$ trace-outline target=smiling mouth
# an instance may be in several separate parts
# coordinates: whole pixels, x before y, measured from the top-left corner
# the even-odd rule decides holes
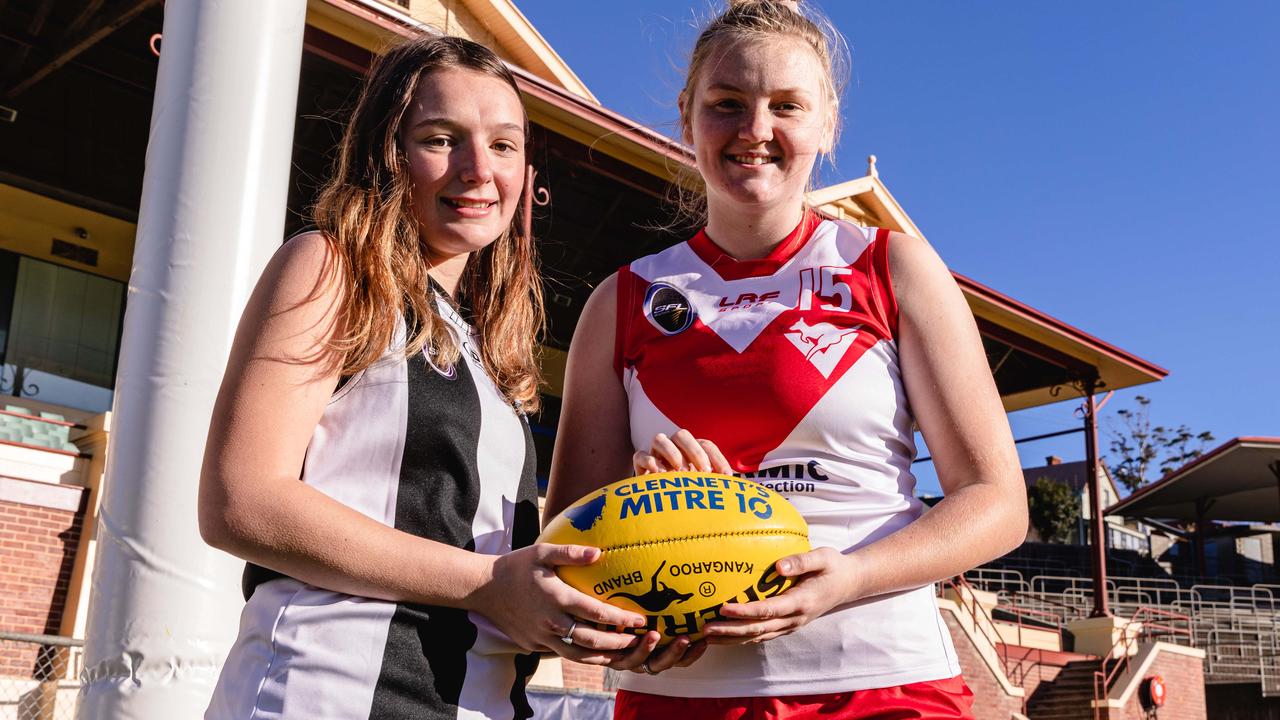
[[[727,157],[734,162],[739,164],[756,166],[775,163],[781,159],[777,156],[761,155],[728,155]]]
[[[486,209],[496,205],[496,201],[473,200],[464,198],[449,198],[445,197],[440,199],[444,204],[457,209]]]

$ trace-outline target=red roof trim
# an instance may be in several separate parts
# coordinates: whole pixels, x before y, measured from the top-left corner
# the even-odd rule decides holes
[[[353,0],[323,0],[328,4],[337,8],[348,14],[353,15],[387,30],[391,31],[404,37],[411,37],[416,29],[413,27],[364,4]]]
[[[352,71],[363,74],[367,71],[374,55],[367,50],[308,24],[304,30],[304,49]]]
[[[611,132],[625,137],[653,152],[687,167],[693,167],[693,153],[690,148],[604,107],[549,83],[516,66],[509,65],[522,91],[578,116],[587,118]]]
[[[1085,345],[1124,364],[1161,379],[1168,375],[1168,370],[1099,339],[1083,331],[958,273],[952,272],[953,276],[961,287],[1001,308],[1060,334],[1068,336]]]
[[[687,167],[693,166],[693,153],[688,147],[589,100],[567,91],[512,64],[507,65],[516,77],[521,91],[580,117],[588,118],[604,129],[627,138],[653,152]],[[322,0],[330,5],[404,37],[411,37],[420,32],[429,32],[425,27],[414,27],[352,0]]]

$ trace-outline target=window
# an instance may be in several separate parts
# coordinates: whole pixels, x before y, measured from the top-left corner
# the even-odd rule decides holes
[[[93,411],[106,411],[111,405],[125,297],[125,284],[80,271],[0,250],[0,392]]]
[[[1108,542],[1110,547],[1116,549],[1130,550],[1143,553],[1150,553],[1148,537],[1134,531],[1113,526],[1108,526]]]

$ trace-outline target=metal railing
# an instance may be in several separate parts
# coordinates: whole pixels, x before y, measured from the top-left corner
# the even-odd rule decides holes
[[[1003,595],[1009,593],[1030,590],[1030,585],[1026,582],[1022,573],[1016,570],[1009,569],[983,568],[979,567],[964,573],[963,577],[971,584],[983,590]]]
[[[1135,591],[1150,599],[1149,605],[1169,606],[1190,597],[1190,590],[1184,588],[1175,580],[1171,578],[1153,578],[1118,576],[1112,576],[1110,584],[1116,593],[1127,593]]]
[[[1044,654],[1041,648],[1027,646],[1024,636],[1024,629],[1033,629],[1040,632],[1052,632],[1056,637],[1055,647],[1060,651],[1063,647],[1062,627],[1055,613],[1038,610],[1010,602],[996,608],[1000,611],[1014,616],[1016,620],[1016,644],[1019,648],[1016,652],[1011,650],[1007,644],[1003,644],[1006,674],[1015,685],[1025,689],[1029,678],[1034,672],[1038,684],[1044,681]],[[1022,711],[1026,714],[1029,697],[1024,694]],[[1026,626],[1023,619],[1035,622],[1036,626]]]
[[[1172,608],[1194,614],[1245,610],[1250,613],[1280,618],[1280,586],[1263,584],[1244,586],[1201,583],[1188,587],[1181,586],[1175,579],[1113,576],[1107,579],[1106,590],[1110,604],[1117,606],[1118,614],[1127,615],[1143,606]],[[1073,608],[1071,613],[1060,613],[1064,620],[1087,616],[1092,607],[1093,584],[1091,579],[1065,575],[1037,575],[1028,580],[1018,571],[1001,568],[979,568],[965,573],[966,579],[981,589],[997,593],[1002,599],[1014,597],[1052,599],[1061,607]]]
[[[1052,593],[1015,592],[1010,597],[1010,601],[1022,607],[1033,609],[1054,617],[1060,628],[1066,625],[1073,620],[1088,617],[1092,604],[1087,599],[1082,602],[1078,596],[1064,596]]]
[[[1261,693],[1263,697],[1273,697],[1280,696],[1280,655],[1272,654],[1262,656],[1259,663],[1260,669]]]
[[[1233,607],[1246,608],[1258,611],[1275,613],[1280,612],[1280,605],[1270,587],[1256,585],[1248,586],[1198,584],[1189,588],[1195,603],[1224,603]]]
[[[58,636],[0,632],[0,717],[4,720],[73,720],[76,714],[82,658],[81,654],[82,640]]]
[[[1203,639],[1202,644],[1207,654],[1204,662],[1206,683],[1221,683],[1261,682],[1263,693],[1269,695],[1280,694],[1280,643],[1275,632],[1269,629],[1246,629],[1212,628],[1198,633]]]
[[[1184,622],[1194,645],[1205,650],[1204,670],[1206,683],[1260,682],[1265,696],[1280,696],[1280,583],[1233,584],[1229,578],[1196,576],[1160,577],[1115,574],[1107,579],[1106,590],[1114,615],[1125,619],[1151,615],[1142,608],[1161,609],[1172,617],[1195,618]],[[1093,581],[1071,572],[1062,572],[1047,563],[1002,562],[995,567],[980,567],[964,574],[974,586],[997,594],[1000,612],[1007,611],[1007,604],[1034,611],[1059,627],[1090,616],[1093,599]],[[1024,679],[1028,672],[1007,651],[1003,657],[1010,678]],[[1100,679],[1109,684],[1115,676]]]
[[[1093,588],[1093,579],[1063,575],[1039,575],[1032,578],[1031,583],[1031,592],[1042,593],[1057,593],[1086,595],[1092,598]]]
[[[1108,653],[1101,658],[1098,670],[1094,672],[1094,720],[1100,720],[1102,701],[1115,680],[1129,667],[1131,655],[1136,651],[1136,646],[1140,639],[1157,640],[1174,640],[1185,637],[1187,645],[1194,646],[1194,626],[1191,616],[1152,607],[1142,607],[1137,610],[1121,630],[1119,638]]]
[[[973,587],[962,574],[938,583],[939,595],[948,587],[954,592],[959,605],[970,617],[975,632],[980,634],[996,655],[1003,671],[1012,684],[1024,688],[1027,677],[1033,672],[1042,678],[1041,652],[1034,652],[1036,659],[1032,659],[1032,652],[1027,651],[1015,656],[1011,655],[1009,646],[1001,636],[993,618],[978,601]],[[1036,611],[1020,607],[1017,622],[1019,645],[1022,638],[1022,615],[1040,615]],[[1027,712],[1027,698],[1025,694],[1021,699],[1023,715]],[[1059,648],[1062,641],[1059,629]]]

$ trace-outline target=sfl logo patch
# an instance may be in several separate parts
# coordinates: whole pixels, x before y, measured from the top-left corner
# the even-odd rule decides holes
[[[644,303],[644,314],[653,325],[666,335],[675,335],[687,330],[692,324],[696,315],[690,302],[681,292],[669,284],[658,282],[652,284],[647,290]]]

